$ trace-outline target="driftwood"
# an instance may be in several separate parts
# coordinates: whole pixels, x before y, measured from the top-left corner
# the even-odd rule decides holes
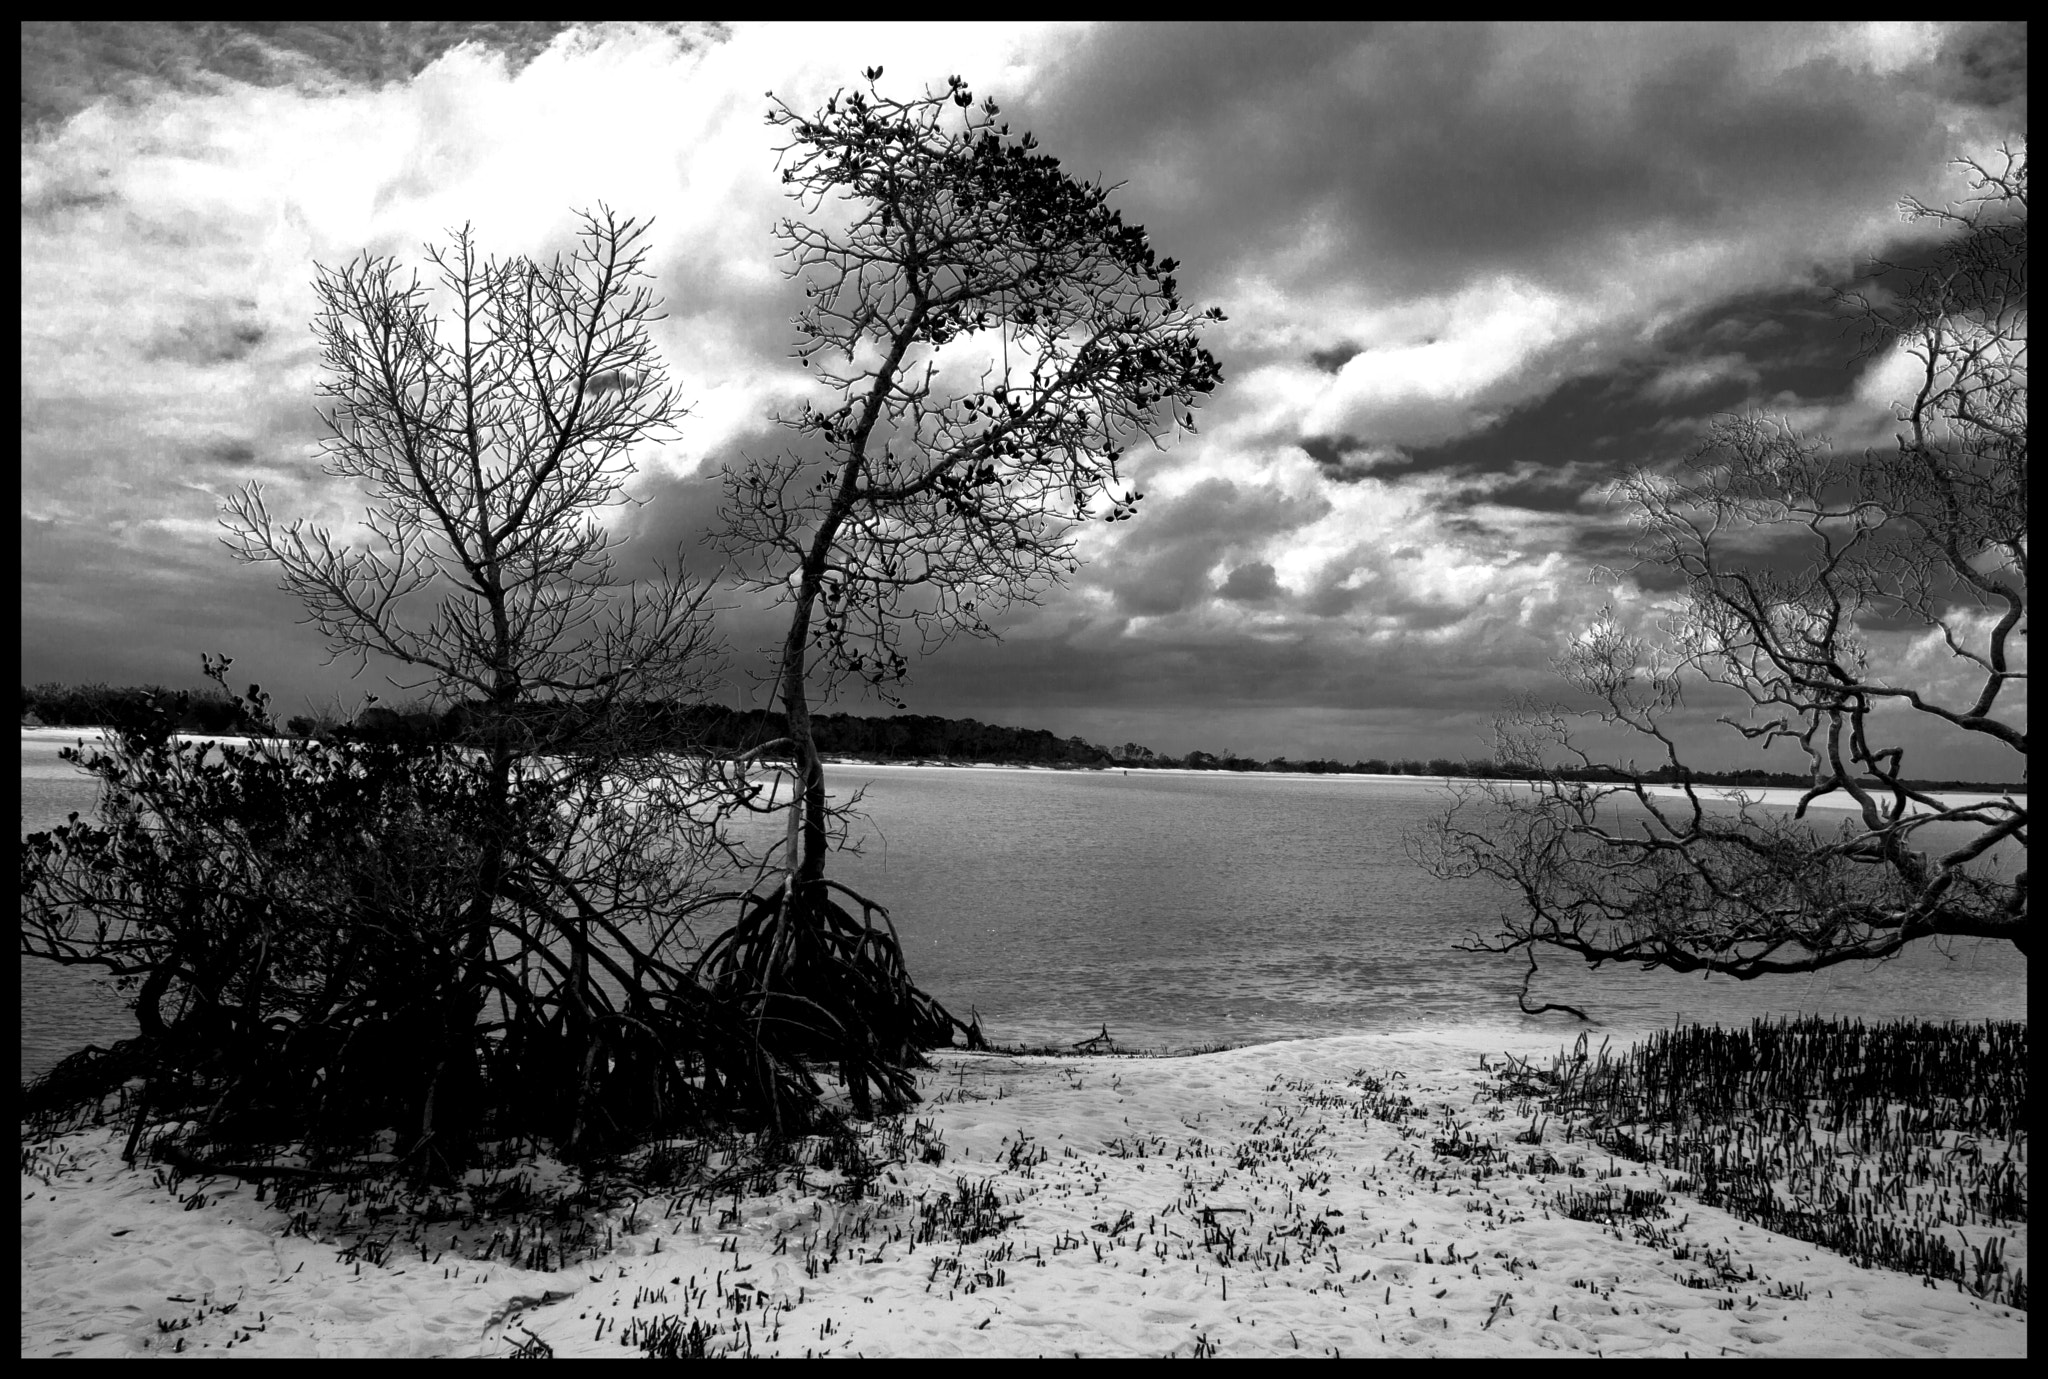
[[[1113,1041],[1104,1022],[1098,1035],[1089,1037],[1076,1043],[1072,1046],[1077,1049],[1090,1049],[1100,1046],[1113,1047]]]

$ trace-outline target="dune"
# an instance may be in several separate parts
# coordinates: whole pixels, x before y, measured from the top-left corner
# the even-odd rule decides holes
[[[843,1171],[811,1169],[766,1189],[697,1202],[660,1198],[618,1205],[597,1223],[611,1245],[563,1270],[477,1260],[482,1236],[409,1246],[397,1221],[350,1232],[287,1233],[291,1218],[239,1179],[174,1180],[160,1168],[124,1169],[119,1131],[102,1127],[24,1146],[22,1188],[23,1356],[132,1356],[168,1350],[287,1356],[638,1356],[650,1336],[711,1354],[916,1356],[1585,1355],[2024,1356],[2026,1313],[1777,1235],[1671,1191],[1653,1234],[1563,1215],[1557,1194],[1601,1184],[1667,1190],[1663,1171],[1568,1143],[1520,1144],[1529,1119],[1486,1093],[1504,1052],[1547,1057],[1558,1041],[1517,1029],[1462,1029],[1288,1041],[1178,1058],[938,1054],[921,1084],[926,1101],[899,1128],[899,1154],[863,1197],[837,1190]],[[2006,1253],[2024,1268],[2023,1227]]]

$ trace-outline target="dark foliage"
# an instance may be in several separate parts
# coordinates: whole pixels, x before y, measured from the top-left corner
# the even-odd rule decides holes
[[[108,748],[64,753],[102,782],[100,821],[72,819],[22,842],[23,955],[106,971],[130,992],[141,1033],[110,1050],[84,1049],[23,1090],[25,1114],[53,1121],[143,1077],[136,1121],[183,1116],[197,1121],[179,1150],[247,1160],[295,1144],[330,1168],[364,1151],[379,1131],[398,1131],[403,1171],[445,1173],[472,1159],[481,1139],[525,1135],[594,1154],[661,1132],[762,1118],[801,1127],[818,1105],[818,1087],[801,1060],[817,1051],[782,1010],[764,1025],[762,1004],[698,982],[688,962],[643,942],[617,956],[563,942],[579,893],[549,863],[563,815],[545,777],[512,795],[515,863],[499,872],[495,962],[471,963],[464,940],[487,830],[501,816],[487,807],[488,757],[448,745],[365,742],[344,731],[334,740],[210,745],[176,737],[174,699],[111,725]],[[480,982],[490,1000],[480,1016],[474,992]]]
[[[1587,1052],[1585,1039],[1546,1070],[1510,1061],[1502,1093],[1543,1105],[1558,1133],[1676,1171],[1672,1186],[1767,1229],[1840,1252],[1864,1266],[1891,1268],[1955,1283],[1977,1296],[2026,1308],[2025,1270],[2005,1265],[2000,1232],[2027,1220],[2028,1036],[2024,1023],[1934,1024],[1898,1022],[1873,1025],[1808,1017],[1788,1022],[1757,1021],[1745,1030],[1692,1025],[1657,1033],[1619,1056]],[[1559,1204],[1577,1220],[1643,1215],[1642,1201],[1573,1195]]]
[[[257,730],[257,724],[221,690],[174,691],[158,685],[116,688],[100,683],[69,686],[51,682],[20,689],[22,717],[33,716],[45,726],[97,727],[119,722],[134,722],[153,712],[169,713],[176,731],[211,734],[246,734]]]

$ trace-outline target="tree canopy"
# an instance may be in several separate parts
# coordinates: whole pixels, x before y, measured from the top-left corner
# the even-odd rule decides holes
[[[1201,323],[1222,318],[1182,302],[1173,263],[1109,205],[1109,188],[1072,177],[1027,134],[1013,138],[993,100],[976,101],[963,78],[910,99],[883,95],[872,67],[863,90],[837,92],[818,112],[800,112],[772,94],[767,121],[782,134],[782,178],[802,213],[777,225],[783,260],[805,293],[795,352],[822,395],[782,419],[792,444],[727,467],[720,538],[746,581],[790,608],[787,632],[774,657],[773,683],[787,722],[795,777],[785,882],[748,914],[749,941],[717,954],[725,982],[767,992],[791,981],[780,953],[815,949],[815,967],[868,1005],[835,1004],[812,977],[806,998],[836,1010],[842,1025],[940,1033],[951,1019],[934,1007],[921,1019],[892,1013],[917,1006],[893,941],[870,942],[883,907],[825,878],[830,835],[823,769],[810,707],[849,682],[891,700],[908,672],[905,629],[928,651],[955,634],[995,635],[994,616],[1012,601],[1034,599],[1074,569],[1073,526],[1091,516],[1128,520],[1140,497],[1120,475],[1125,449],[1193,428],[1192,408],[1220,382],[1220,366],[1198,340]],[[883,1092],[894,1101],[908,1093],[908,1077],[892,1077]],[[831,898],[835,892],[859,905],[860,921]],[[916,1051],[897,1041],[887,1055],[905,1061]]]
[[[911,627],[926,651],[957,632],[992,636],[992,618],[1011,600],[1034,598],[1073,569],[1073,525],[1089,517],[1128,520],[1141,496],[1123,482],[1119,466],[1127,447],[1193,428],[1192,407],[1221,381],[1220,366],[1198,341],[1201,322],[1222,318],[1183,303],[1174,270],[1108,202],[1110,188],[1073,178],[1027,134],[1012,138],[994,101],[976,102],[963,80],[907,101],[881,95],[871,68],[867,92],[840,92],[809,116],[776,99],[767,119],[786,135],[782,177],[806,215],[778,226],[783,258],[806,292],[795,351],[827,398],[783,419],[795,442],[780,454],[749,459],[727,471],[723,540],[754,584],[791,606],[789,633],[778,653],[777,690],[804,753],[812,682],[827,696],[847,679],[888,694],[909,672],[901,637]],[[801,871],[814,878],[824,866],[823,786],[806,759],[807,818]]]

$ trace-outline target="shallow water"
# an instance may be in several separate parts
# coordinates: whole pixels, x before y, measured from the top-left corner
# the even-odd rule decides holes
[[[834,793],[865,787],[862,854],[836,860],[831,874],[889,908],[915,979],[963,1018],[973,1008],[996,1041],[1069,1044],[1106,1026],[1120,1046],[1180,1047],[1343,1032],[1522,1021],[1514,1001],[1527,961],[1454,950],[1471,932],[1492,933],[1504,899],[1485,883],[1439,883],[1408,862],[1401,837],[1439,803],[1433,782],[1378,779],[846,766],[827,769]],[[1532,997],[1578,1004],[1617,1034],[1691,1018],[1744,1021],[1756,1015],[1810,1013],[1910,1018],[2026,1018],[2026,962],[2009,945],[1960,940],[1941,950],[1926,942],[1892,962],[1748,983],[1544,961]],[[21,975],[24,1076],[86,1042],[125,1037],[134,1025],[115,997],[82,973],[26,962]],[[23,742],[23,829],[47,827],[94,804],[93,787],[57,760],[55,742]],[[1568,1034],[1577,1026],[1554,1014],[1529,1025]]]
[[[878,837],[838,875],[892,906],[914,975],[958,1011],[973,1003],[997,1038],[1071,1042],[1106,1025],[1121,1042],[1173,1045],[1520,1019],[1514,1000],[1528,960],[1456,951],[1472,933],[1493,934],[1505,897],[1488,883],[1441,883],[1409,861],[1402,837],[1441,803],[1434,782],[1295,777],[842,768],[839,779],[863,779]],[[1654,1027],[1679,1017],[1745,1020],[1760,1014],[1814,1013],[2025,1018],[2026,964],[2008,945],[1963,942],[1944,955],[1930,943],[1890,964],[1750,983],[1544,961],[1533,998],[1578,1004],[1615,1030]]]

